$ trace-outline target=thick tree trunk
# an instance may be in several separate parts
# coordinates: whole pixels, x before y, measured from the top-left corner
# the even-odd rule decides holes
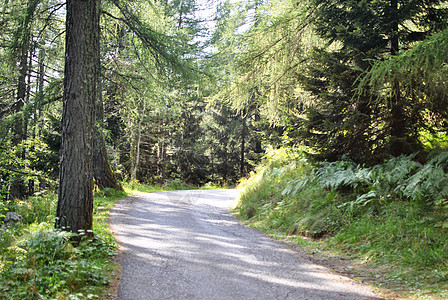
[[[120,184],[117,180],[109,163],[107,156],[106,147],[104,139],[101,130],[98,124],[95,129],[94,140],[94,175],[95,183],[100,189],[107,188],[111,188],[119,190],[122,190],[122,186]]]
[[[102,96],[102,88],[99,71],[100,71],[100,60],[98,54],[97,65],[97,80],[98,78],[97,87],[97,93],[95,109],[95,120],[94,145],[94,155],[93,159],[95,184],[101,189],[107,188],[111,188],[119,190],[123,190],[120,184],[117,180],[110,166],[103,134],[102,130],[103,128],[104,110]]]
[[[66,30],[66,53],[63,106],[61,155],[56,227],[76,233],[82,231],[91,232],[93,216],[93,143],[95,108],[95,99],[97,95],[97,58],[99,54],[99,0],[80,1],[76,0],[68,0],[66,5],[67,9]]]

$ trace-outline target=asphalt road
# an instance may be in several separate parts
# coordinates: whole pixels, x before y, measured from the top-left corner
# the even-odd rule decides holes
[[[347,278],[332,273],[324,267],[308,263],[295,252],[255,230],[240,224],[229,212],[230,205],[237,194],[237,190],[194,190],[141,194],[121,200],[112,211],[110,221],[112,229],[117,235],[121,250],[119,261],[122,267],[122,276],[118,291],[118,299],[255,299],[377,299],[369,289]]]

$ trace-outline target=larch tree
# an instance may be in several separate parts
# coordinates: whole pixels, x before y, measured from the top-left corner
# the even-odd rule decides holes
[[[99,0],[80,1],[74,0],[68,0],[66,4],[66,45],[62,127],[62,140],[59,183],[56,227],[77,233],[83,231],[87,233],[92,231],[93,218],[93,143],[95,112],[95,103],[98,92],[99,20]]]
[[[103,121],[100,91],[100,31],[99,27],[100,5],[100,0],[84,1],[69,0],[66,5],[66,44],[64,86],[62,125],[62,140],[61,153],[56,227],[71,231],[75,233],[82,232],[91,233],[93,218],[93,208],[94,160],[95,150],[104,150],[104,141],[99,132],[100,126],[96,129],[95,139],[95,114],[99,124]],[[108,17],[124,23],[150,53],[157,70],[176,75],[176,70],[186,74],[188,69],[180,62],[179,55],[180,49],[176,48],[174,39],[156,30],[145,22],[144,18],[140,18],[141,10],[131,5],[127,1],[114,0],[111,1],[121,16],[117,16],[104,10],[103,13]],[[104,152],[97,151],[98,159],[106,158]],[[100,164],[103,170],[111,170],[106,164]]]
[[[1,87],[0,98],[2,108],[0,109],[1,145],[2,158],[0,163],[1,167],[0,184],[7,197],[12,200],[33,195],[36,189],[35,185],[38,180],[41,185],[37,189],[44,190],[56,179],[58,166],[59,137],[58,142],[51,146],[47,129],[52,120],[57,120],[54,124],[59,123],[60,111],[57,107],[62,96],[62,80],[59,79],[62,59],[60,37],[64,31],[59,24],[63,14],[60,10],[65,5],[56,0],[21,0],[19,1],[5,1],[0,5],[2,13],[1,26],[0,56],[2,61],[1,74]],[[60,128],[58,124],[54,127]]]

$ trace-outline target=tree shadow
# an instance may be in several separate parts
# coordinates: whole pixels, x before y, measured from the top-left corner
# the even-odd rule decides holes
[[[301,259],[297,253],[274,241],[256,230],[241,225],[229,212],[227,208],[235,193],[223,191],[206,191],[194,195],[194,199],[183,192],[169,192],[140,195],[122,201],[111,211],[111,227],[116,232],[122,252],[119,261],[122,266],[122,276],[117,299],[380,299],[361,285],[347,278],[332,273],[324,267],[308,263]]]

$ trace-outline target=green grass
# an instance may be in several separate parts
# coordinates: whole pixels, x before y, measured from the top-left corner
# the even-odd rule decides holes
[[[214,183],[210,182],[202,186],[198,186],[186,183],[179,179],[167,180],[164,184],[152,184],[150,185],[137,182],[130,182],[124,183],[123,187],[125,192],[129,194],[133,194],[141,192],[142,193],[147,193],[167,191],[180,190],[210,189],[221,189],[234,188],[231,186],[224,186]]]
[[[83,238],[79,246],[75,246],[71,238],[73,234],[54,229],[54,218],[57,199],[53,194],[39,197],[32,197],[24,201],[9,203],[3,203],[3,210],[15,211],[23,216],[22,222],[3,231],[0,240],[0,299],[98,299],[106,294],[110,282],[117,270],[117,266],[113,261],[118,246],[107,225],[108,212],[118,199],[128,195],[124,192],[112,190],[96,191],[94,205],[94,238]]]
[[[307,161],[301,151],[290,149],[281,149],[269,153],[265,161],[250,178],[243,180],[240,186],[242,192],[234,214],[250,225],[256,227],[275,237],[298,244],[309,252],[350,258],[356,266],[359,275],[372,284],[398,292],[405,298],[432,299],[445,299],[448,294],[448,219],[446,182],[448,178],[445,153],[432,154],[425,165],[413,162],[411,157],[401,157],[371,168],[363,168],[348,162],[339,162],[314,166]]]
[[[125,183],[123,187],[126,193],[131,194],[140,193],[138,192],[145,193],[159,192],[166,191],[179,190],[183,190],[198,189],[198,187],[193,185],[186,184],[181,180],[179,179],[167,180],[164,184],[154,184],[150,185],[137,182],[137,181],[133,182],[129,182]]]

